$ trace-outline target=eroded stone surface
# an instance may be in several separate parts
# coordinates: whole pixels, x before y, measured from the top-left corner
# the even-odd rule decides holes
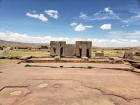
[[[22,91],[17,91],[19,90],[15,91],[14,91],[9,94],[12,96],[18,96],[22,94]]]
[[[4,88],[4,89],[0,91],[0,103],[3,105],[16,105],[16,102],[23,98],[23,97],[27,97],[25,96],[31,92],[28,88],[18,88],[14,87],[16,88],[12,87],[14,88]]]
[[[53,58],[55,56],[66,57],[75,57],[73,56],[77,57],[81,57],[79,58],[85,57],[90,58],[91,56],[92,42],[90,41],[76,41],[76,43],[74,44],[66,44],[66,42],[64,41],[51,41],[50,44],[50,54]]]
[[[40,84],[39,83],[38,88],[44,88],[48,86],[48,84],[44,83]]]
[[[11,63],[6,63],[2,62],[4,63],[0,63],[1,69],[5,73],[1,73],[0,78],[0,103],[3,105],[93,105],[91,104],[98,105],[140,105],[140,75],[137,73],[121,70],[124,69],[129,68],[129,65],[117,64],[118,65],[112,64],[106,64],[108,65],[103,64],[97,65],[99,64],[93,64],[83,63],[82,65],[79,63],[73,64],[75,63],[68,63],[44,64],[48,66],[59,66],[57,67],[63,66],[63,68],[34,67],[30,68],[24,67],[25,64],[18,64],[10,62]],[[90,69],[86,68],[79,68],[82,67],[94,66]],[[78,68],[64,68],[66,67],[80,67]],[[121,69],[118,68],[121,67]]]
[[[29,103],[36,103],[36,105],[46,105],[47,102],[47,105],[90,105],[94,103],[94,105],[102,105],[103,102],[104,104],[105,105],[115,105],[113,101],[111,101],[103,95],[102,94],[101,92],[95,89],[91,89],[86,87],[81,83],[79,81],[69,80],[58,80],[60,79],[53,80],[49,80],[45,79],[47,80],[36,80],[30,81],[31,85],[31,88],[33,85],[33,87],[37,84],[34,82],[41,82],[41,81],[49,83],[49,87],[48,85],[47,89],[37,90],[37,88],[35,88],[33,89],[31,94],[30,94],[24,98],[23,98],[22,102],[19,102],[16,104],[21,105],[25,105]]]

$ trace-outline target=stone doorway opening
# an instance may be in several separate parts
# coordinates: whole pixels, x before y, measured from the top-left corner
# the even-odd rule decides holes
[[[63,55],[63,47],[61,47],[60,50],[60,57],[64,56]]]
[[[87,49],[86,54],[87,57],[89,58],[90,57],[89,50],[90,49]]]
[[[80,47],[79,52],[80,56],[79,56],[81,59],[82,55],[82,49]]]
[[[55,55],[56,53],[56,48],[53,48]]]

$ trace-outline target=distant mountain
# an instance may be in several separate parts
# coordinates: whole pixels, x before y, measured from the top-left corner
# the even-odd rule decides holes
[[[19,46],[34,47],[38,47],[42,45],[45,46],[43,45],[48,46],[50,45],[47,43],[26,43],[18,42],[8,41],[0,40],[0,46],[9,46],[13,47],[14,45],[14,47]],[[137,49],[139,49],[140,51],[140,46],[134,47],[113,47],[115,48],[111,47],[99,47],[93,46],[93,48],[98,49],[134,49],[132,48]]]
[[[8,41],[0,40],[0,46],[7,46],[11,47],[15,46],[13,47],[18,46],[22,46],[35,47],[43,45],[47,45],[48,47],[48,44],[46,43],[26,43],[18,42]]]

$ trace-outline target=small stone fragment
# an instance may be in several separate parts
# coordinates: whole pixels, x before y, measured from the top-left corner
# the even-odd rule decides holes
[[[40,88],[44,88],[48,86],[49,85],[44,83],[37,86]]]
[[[13,96],[18,96],[22,94],[22,91],[13,91],[15,92],[11,92],[10,95]]]

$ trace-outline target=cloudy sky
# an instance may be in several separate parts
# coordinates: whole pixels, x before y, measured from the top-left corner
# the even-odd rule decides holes
[[[93,41],[93,46],[108,47],[127,47],[140,46],[140,0],[0,0],[0,39],[10,41],[26,42],[33,43],[49,43],[50,40],[65,40],[69,43],[73,43],[77,40],[89,40]]]

